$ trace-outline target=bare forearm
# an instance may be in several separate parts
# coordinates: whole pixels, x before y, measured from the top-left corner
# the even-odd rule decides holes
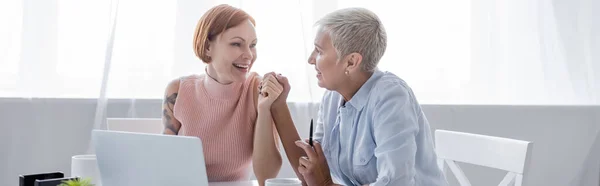
[[[274,105],[271,110],[276,127],[279,134],[287,156],[292,168],[300,179],[303,178],[298,170],[299,162],[300,157],[305,156],[305,152],[300,148],[295,145],[295,142],[301,139],[296,129],[291,116],[288,106],[285,103],[283,104]]]
[[[268,109],[262,109],[266,111],[259,110],[257,121],[255,129],[254,139],[253,158],[254,172],[257,178],[262,185],[266,179],[276,177],[281,167],[282,162],[280,153],[277,148],[275,138],[273,132],[273,123],[272,119],[271,114]]]

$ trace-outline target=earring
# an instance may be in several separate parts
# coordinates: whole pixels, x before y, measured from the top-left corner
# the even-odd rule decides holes
[[[347,75],[349,75],[349,71],[345,71],[345,75],[349,76]]]

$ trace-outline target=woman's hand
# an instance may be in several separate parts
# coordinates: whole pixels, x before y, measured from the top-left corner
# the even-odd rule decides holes
[[[280,105],[286,106],[286,104],[287,98],[291,89],[291,87],[287,78],[281,74],[277,74],[276,76],[275,74],[276,79],[280,84],[283,88],[283,90],[281,94],[278,98],[274,103]]]
[[[266,74],[265,77],[260,84],[258,88],[259,90],[258,107],[261,109],[270,109],[274,101],[279,97],[283,90],[284,89],[282,85],[277,81],[276,77],[272,74]]]
[[[291,89],[291,87],[287,78],[281,74],[279,74],[274,72],[270,72],[266,74],[265,77],[271,75],[276,79],[278,83],[282,86],[283,90],[278,98],[274,101],[273,106],[273,107],[282,106],[286,106],[287,108],[287,102],[286,104],[287,98]]]
[[[308,157],[304,156],[299,159],[299,165],[298,170],[303,177],[307,185],[312,186],[329,186],[334,185],[331,177],[329,168],[324,154],[321,145],[317,141],[313,142],[313,148],[305,142],[299,141],[295,141],[296,145],[304,150]]]

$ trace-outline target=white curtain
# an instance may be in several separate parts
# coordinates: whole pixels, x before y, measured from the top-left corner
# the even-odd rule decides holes
[[[405,79],[414,90],[421,103],[440,104],[580,105],[600,104],[600,0],[425,0],[415,1],[357,0],[306,1],[302,0],[188,0],[169,1],[149,0],[1,0],[0,5],[0,98],[97,98],[96,124],[88,123],[95,128],[103,128],[108,99],[129,99],[128,117],[137,117],[135,103],[139,99],[162,99],[164,89],[169,81],[183,75],[203,73],[204,64],[195,57],[192,48],[192,36],[197,22],[204,12],[215,5],[225,3],[244,9],[256,19],[258,39],[258,58],[253,69],[261,74],[275,70],[289,77],[293,88],[288,101],[299,103],[318,102],[323,90],[316,85],[314,68],[305,62],[312,48],[314,33],[313,22],[327,13],[340,8],[357,6],[369,8],[379,15],[388,33],[388,48],[379,69],[393,72]]]
[[[291,102],[318,102],[323,90],[316,86],[313,67],[306,63],[307,54],[312,50],[313,22],[326,13],[341,8],[355,6],[370,8],[380,16],[388,32],[389,46],[380,64],[381,69],[393,72],[405,79],[414,89],[422,103],[485,104],[598,104],[598,97],[598,51],[598,17],[593,9],[598,6],[597,0],[472,1],[468,0],[449,1],[435,0],[389,2],[381,0],[353,0],[319,1],[223,0],[201,1],[186,0],[172,1],[112,0],[79,1],[73,0],[5,0],[0,3],[0,97],[97,98],[100,94],[105,62],[110,62],[106,94],[107,98],[142,99],[160,99],[167,82],[179,76],[203,72],[204,64],[194,57],[191,47],[191,39],[196,22],[208,8],[221,3],[227,3],[244,9],[256,18],[259,41],[258,49],[259,57],[253,70],[262,74],[273,70],[288,75],[292,81],[293,90],[290,96]],[[119,8],[111,60],[105,61],[111,25],[111,14],[117,1]]]

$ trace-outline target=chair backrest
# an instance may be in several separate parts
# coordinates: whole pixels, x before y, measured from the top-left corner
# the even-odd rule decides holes
[[[472,186],[464,173],[455,162],[460,162],[478,165],[508,171],[508,173],[500,183],[499,186],[507,186],[509,185],[522,186],[524,174],[528,168],[530,156],[533,144],[531,142],[505,138],[458,132],[443,130],[435,130],[435,137],[436,151],[438,158],[438,165],[444,170],[444,163],[446,163],[457,179],[461,186]]]
[[[162,133],[164,126],[163,126],[161,118],[107,118],[107,130],[117,131],[132,132],[145,133],[158,134]]]

